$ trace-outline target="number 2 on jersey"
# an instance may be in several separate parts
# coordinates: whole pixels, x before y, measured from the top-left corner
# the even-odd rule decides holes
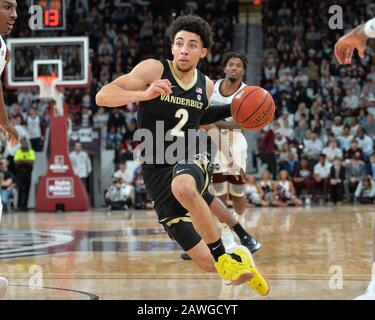
[[[180,109],[178,109],[175,114],[175,118],[181,118],[181,119],[177,124],[171,131],[171,135],[179,137],[184,137],[185,133],[181,130],[186,123],[187,123],[189,116],[189,114],[187,110],[182,108]]]

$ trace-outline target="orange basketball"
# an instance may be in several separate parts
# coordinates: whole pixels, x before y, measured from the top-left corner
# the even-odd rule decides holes
[[[246,86],[235,95],[231,104],[231,113],[233,118],[242,129],[249,130],[258,130],[264,127],[272,121],[275,113],[275,104],[271,95],[263,88],[255,86]]]

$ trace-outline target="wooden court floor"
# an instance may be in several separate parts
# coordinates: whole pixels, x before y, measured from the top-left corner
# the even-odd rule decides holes
[[[128,221],[121,212],[109,215],[102,211],[51,214],[15,213],[4,215],[0,228],[0,275],[7,276],[10,285],[5,299],[181,299],[250,299],[353,299],[365,292],[371,278],[371,270],[374,254],[374,206],[337,207],[249,209],[246,216],[246,228],[262,242],[263,248],[254,255],[258,267],[269,279],[271,290],[267,297],[256,296],[246,285],[234,287],[224,285],[217,275],[203,272],[192,262],[180,260],[180,248],[172,242],[158,223],[152,211],[133,211],[133,216]]]

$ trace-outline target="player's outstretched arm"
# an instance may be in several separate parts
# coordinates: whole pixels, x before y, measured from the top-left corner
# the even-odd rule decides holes
[[[204,111],[200,120],[200,125],[204,125],[209,124],[216,123],[229,117],[231,117],[231,105],[229,104],[225,104],[227,105],[210,106]]]
[[[224,105],[209,106],[203,113],[200,121],[200,125],[203,126],[209,124],[213,124],[220,129],[240,129],[239,125],[233,121],[222,121],[225,119],[231,117],[231,104]],[[206,77],[206,89],[208,97],[209,98],[212,96],[214,88],[214,84],[210,78]]]
[[[366,40],[369,38],[375,38],[375,17],[364,24],[358,26],[340,38],[335,45],[334,51],[336,57],[340,64],[347,64],[351,63],[352,56],[355,49],[357,49],[360,57],[364,58],[365,51],[366,47]]]
[[[131,72],[118,78],[102,88],[96,95],[96,102],[98,106],[117,107],[136,102],[150,100],[155,98],[161,94],[170,94],[172,93],[170,80],[164,79],[160,79],[163,72],[163,66],[161,62],[153,59],[149,59],[139,63]]]
[[[240,129],[240,126],[234,121],[225,121],[223,120],[232,116],[231,111],[231,104],[226,104],[228,105],[211,106],[204,111],[201,118],[200,123],[201,126],[209,124],[214,124],[220,129]]]

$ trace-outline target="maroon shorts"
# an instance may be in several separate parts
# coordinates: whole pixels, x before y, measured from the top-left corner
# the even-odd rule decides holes
[[[215,183],[219,183],[228,182],[232,184],[239,185],[245,185],[246,183],[247,182],[243,182],[240,175],[232,175],[220,173],[214,173],[213,175],[212,182]],[[236,177],[240,178],[237,181]]]

